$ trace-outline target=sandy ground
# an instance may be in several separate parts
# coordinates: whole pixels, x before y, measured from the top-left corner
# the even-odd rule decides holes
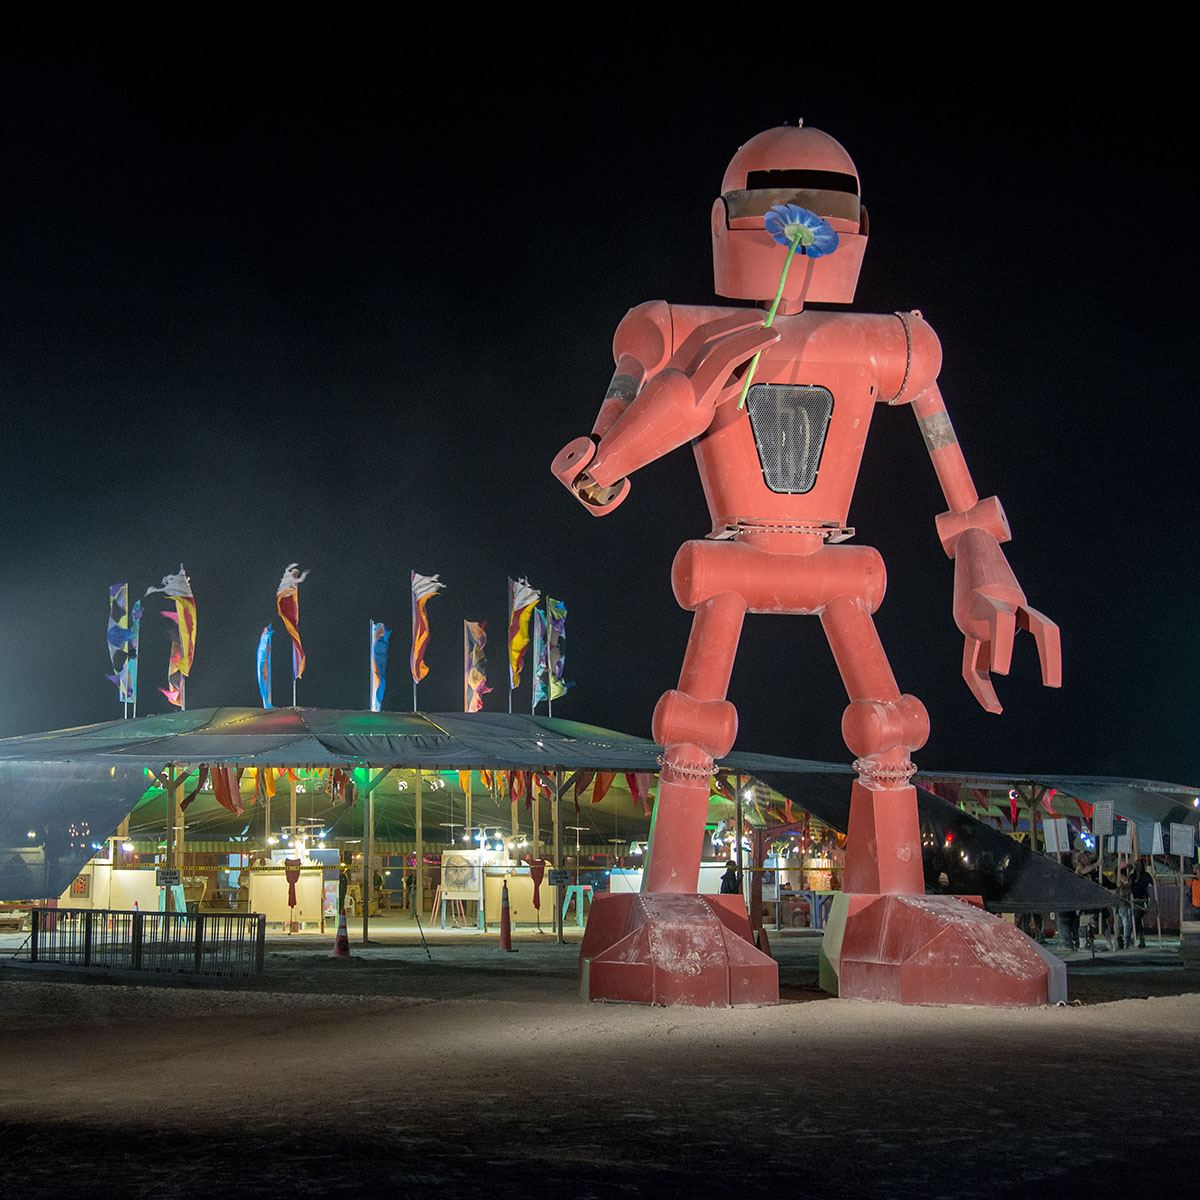
[[[908,1008],[829,999],[816,989],[816,941],[779,941],[782,1005],[754,1010],[685,1010],[585,1004],[575,993],[576,948],[546,938],[502,955],[490,941],[432,946],[356,946],[349,961],[329,958],[327,941],[271,947],[264,977],[236,987],[146,985],[0,968],[0,1196],[285,1196],[563,1196],[1028,1197],[1189,1189],[1195,1170],[1200,971],[1185,970],[1171,952],[1074,959],[1068,964],[1075,1007],[1019,1011]]]

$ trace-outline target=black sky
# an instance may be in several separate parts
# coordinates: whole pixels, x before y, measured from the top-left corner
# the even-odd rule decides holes
[[[920,308],[944,342],[943,392],[981,495],[1000,494],[1015,533],[1008,556],[1032,603],[1062,625],[1066,679],[1061,693],[1038,687],[1034,644],[1022,636],[997,718],[980,711],[959,677],[961,642],[951,618],[952,565],[941,555],[932,520],[944,505],[909,411],[878,411],[850,521],[889,563],[889,593],[877,619],[901,686],[924,699],[934,724],[923,767],[1111,773],[1195,783],[1196,423],[1190,385],[1195,319],[1191,105],[1162,46],[1083,44],[1077,30],[925,52],[925,31],[829,31],[799,51],[749,25],[695,40],[626,29],[555,41],[489,28],[413,37],[400,27],[280,30],[265,25],[189,35],[146,30],[11,47],[0,82],[0,380],[3,384],[6,548],[0,573],[0,736],[119,717],[103,639],[108,585],[126,580],[139,593],[184,561],[197,595],[199,636],[188,707],[257,704],[253,654],[283,568],[294,560],[313,571],[300,596],[308,663],[301,704],[364,707],[369,617],[395,628],[386,708],[410,709],[408,570],[440,574],[448,589],[430,603],[432,672],[418,693],[424,712],[460,708],[462,618],[489,621],[493,709],[507,706],[503,641],[506,577],[521,575],[569,605],[567,674],[578,683],[555,714],[646,735],[655,698],[675,682],[690,620],[672,599],[668,570],[679,542],[707,531],[702,492],[686,449],[638,474],[626,504],[606,521],[589,518],[547,472],[553,453],[590,424],[611,373],[611,333],[627,308],[643,300],[712,301],[708,213],[729,156],[756,131],[800,118],[837,136],[857,161],[873,230],[855,306],[865,312]],[[841,687],[815,620],[748,618],[730,695],[741,711],[741,749],[841,760]],[[141,712],[164,711],[167,630],[155,604],[143,626]],[[276,651],[275,698],[290,692],[285,653]]]

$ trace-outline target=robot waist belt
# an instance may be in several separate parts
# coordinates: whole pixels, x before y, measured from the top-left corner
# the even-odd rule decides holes
[[[818,614],[836,597],[848,596],[861,599],[872,613],[879,607],[886,589],[886,568],[877,550],[861,546],[823,546],[808,554],[771,553],[740,542],[707,540],[684,543],[676,556],[671,574],[674,593],[682,608],[692,611],[715,595],[732,592],[744,598],[747,610],[755,613]]]

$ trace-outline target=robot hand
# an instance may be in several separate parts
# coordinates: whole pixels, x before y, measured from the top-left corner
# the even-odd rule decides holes
[[[1038,611],[1027,606],[1024,595],[1003,554],[996,538],[982,529],[969,529],[958,538],[954,546],[955,568],[954,613],[956,623],[965,637],[963,675],[974,696],[987,711],[999,713],[1001,709],[989,672],[1008,674],[1016,631],[1019,627],[1033,633],[1038,649],[1043,682],[1047,686],[1062,686],[1059,627]]]
[[[728,317],[698,327],[690,334],[662,370],[654,375],[602,439],[579,437],[562,449],[552,462],[551,472],[595,515],[605,515],[622,502],[630,489],[628,474],[705,432],[717,405],[735,397],[741,386],[741,370],[755,355],[778,340],[778,331],[764,327],[761,314],[749,309]]]

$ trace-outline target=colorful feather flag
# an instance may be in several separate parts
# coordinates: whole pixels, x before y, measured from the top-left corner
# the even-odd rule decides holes
[[[263,709],[272,709],[271,678],[271,643],[273,631],[272,626],[268,624],[264,629],[261,634],[257,652],[257,669],[258,683]]]
[[[298,680],[302,677],[306,663],[305,656],[298,629],[298,585],[308,577],[309,569],[300,574],[297,563],[292,563],[286,569],[277,590],[277,611],[292,642],[293,656],[293,680]]]
[[[560,698],[569,688],[575,686],[574,682],[564,681],[565,653],[563,646],[565,639],[565,619],[567,614],[566,603],[547,597],[549,631],[547,640],[548,670],[550,686],[550,696],[552,700]]]
[[[546,699],[548,694],[547,680],[548,676],[547,645],[547,631],[545,614],[540,607],[534,610],[532,621],[533,633],[532,639],[534,672],[533,697],[533,705],[535,710],[538,703]]]
[[[563,681],[565,654],[562,644],[565,640],[565,619],[567,611],[564,603],[547,597],[547,612],[537,609],[534,616],[534,660],[535,664],[534,705],[548,698],[551,703],[561,697],[575,683]]]
[[[108,621],[107,640],[111,663],[115,673],[107,677],[118,686],[120,700],[123,704],[136,703],[137,681],[137,654],[142,607],[140,601],[135,602],[132,612],[128,608],[128,584],[110,586],[110,612]]]
[[[535,607],[540,599],[540,592],[530,586],[527,580],[522,579],[515,581],[509,578],[508,633],[508,649],[510,673],[510,690],[515,690],[520,684],[524,658],[530,642],[530,623]]]
[[[370,666],[371,678],[370,711],[380,712],[386,684],[386,669],[388,646],[391,631],[387,630],[382,623],[378,623],[370,620]]]
[[[184,677],[189,676],[193,664],[196,635],[196,605],[189,579],[181,562],[179,572],[163,577],[161,586],[148,588],[145,594],[162,593],[175,602],[175,611],[172,617],[177,623],[179,652],[177,664],[173,657],[171,674],[176,673]]]
[[[182,648],[177,638],[172,638],[170,656],[167,677],[168,687],[159,689],[171,704],[182,709],[185,707],[183,684],[184,675],[180,668],[182,660]],[[163,612],[163,616],[172,621],[177,623],[177,614],[168,610]]]
[[[410,665],[414,684],[419,683],[428,673],[428,668],[424,661],[424,657],[429,638],[429,630],[426,612],[426,606],[430,598],[446,586],[439,581],[438,575],[424,576],[412,570],[411,574],[412,606],[412,648]]]
[[[486,683],[486,659],[484,652],[486,641],[486,622],[464,621],[464,712],[469,713],[482,711],[482,696],[492,690]]]

